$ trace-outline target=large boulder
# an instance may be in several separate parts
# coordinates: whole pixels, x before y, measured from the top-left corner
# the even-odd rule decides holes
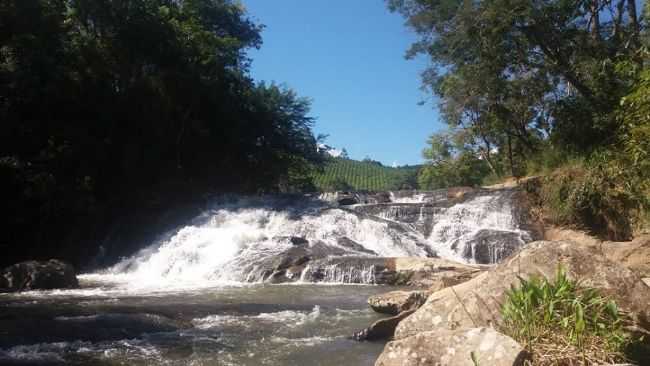
[[[0,276],[0,287],[0,291],[8,292],[34,290],[43,290],[67,288],[75,288],[79,286],[74,267],[67,263],[53,259],[48,261],[28,261],[15,264],[4,269]]]
[[[523,365],[527,357],[523,347],[511,338],[499,333],[493,329],[484,327],[480,328],[461,328],[454,330],[432,331],[419,333],[415,335],[398,340],[389,342],[376,362],[374,366],[476,366],[476,364],[494,366],[516,366]]]
[[[404,285],[428,289],[431,293],[437,291],[443,288],[465,282],[475,277],[489,267],[476,265],[466,265],[440,258],[404,257],[399,258],[394,258],[389,262],[388,267],[400,275],[400,281],[393,284]]]
[[[614,261],[622,264],[629,268],[636,273],[643,277],[650,277],[650,235],[642,235],[629,242],[605,242],[600,245],[600,247],[606,256]]]
[[[599,289],[602,293],[615,299],[621,308],[632,313],[642,327],[647,327],[650,307],[650,291],[637,275],[626,267],[607,258],[596,248],[565,242],[538,241],[530,244],[504,262],[464,283],[443,289],[430,295],[426,302],[414,314],[400,322],[394,335],[398,339],[409,337],[422,332],[447,330],[465,327],[478,327],[498,324],[502,321],[500,308],[511,285],[519,285],[519,277],[526,278],[535,275],[553,278],[560,264],[569,277],[580,281],[583,285]]]
[[[392,315],[397,315],[402,312],[419,308],[423,304],[424,304],[429,294],[429,291],[391,291],[391,292],[375,295],[368,298],[368,303],[373,310],[377,312]]]

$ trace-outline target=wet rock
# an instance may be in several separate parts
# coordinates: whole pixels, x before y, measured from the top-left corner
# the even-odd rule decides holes
[[[395,341],[389,342],[376,362],[374,366],[476,366],[472,358],[473,356],[480,365],[500,366],[522,366],[527,357],[523,347],[511,338],[500,333],[491,328],[462,328],[454,330],[430,331],[421,333]]]
[[[510,286],[519,284],[519,277],[528,278],[533,275],[553,278],[560,264],[565,270],[568,277],[580,280],[583,285],[599,289],[601,293],[616,300],[621,308],[632,313],[639,324],[648,324],[648,312],[650,308],[650,293],[639,277],[626,267],[607,258],[594,248],[582,246],[569,242],[558,242],[541,241],[532,243],[504,262],[468,281],[452,287],[445,288],[430,295],[426,302],[411,316],[399,324],[395,334],[396,339],[409,337],[422,332],[447,330],[462,327],[487,326],[501,323],[500,307]]]
[[[343,247],[348,248],[355,251],[369,254],[373,255],[377,255],[377,253],[371,250],[367,249],[362,245],[346,237],[341,237],[337,239],[337,244]]]
[[[394,272],[389,270],[386,266],[387,259],[379,257],[349,256],[332,256],[311,261],[303,276],[304,280],[314,282],[364,283],[381,284],[387,284],[393,280]]]
[[[388,203],[391,202],[390,192],[379,192],[374,194],[368,195],[366,200],[365,203],[372,204],[384,203]]]
[[[74,288],[78,287],[78,282],[75,270],[72,265],[58,260],[53,259],[48,261],[28,261],[15,264],[2,270],[0,277],[4,278],[0,282],[0,291],[11,292],[17,291],[40,290],[58,289],[67,288]]]
[[[290,239],[291,244],[296,245],[294,246],[308,245],[309,243],[310,242],[306,239],[302,237],[291,236]]]
[[[414,310],[424,304],[429,294],[427,291],[392,291],[387,293],[372,296],[368,299],[368,303],[374,311],[381,313],[393,315],[397,315],[405,311]]]
[[[344,197],[337,200],[338,205],[343,206],[358,204],[359,202],[356,198],[352,196],[347,196],[349,197]]]
[[[512,254],[525,244],[521,239],[521,234],[516,232],[501,231],[495,230],[489,230],[481,230],[470,240],[465,242],[464,248],[457,248],[457,243],[452,244],[452,249],[457,250],[462,249],[462,256],[471,262],[482,264],[491,264],[498,263]]]
[[[367,328],[354,334],[353,338],[359,341],[366,341],[384,340],[392,338],[396,328],[400,321],[411,315],[416,310],[407,310],[388,318],[380,319]]]

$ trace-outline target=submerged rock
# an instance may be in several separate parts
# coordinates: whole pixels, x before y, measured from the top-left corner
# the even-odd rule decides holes
[[[372,296],[368,299],[368,303],[374,311],[381,313],[393,315],[397,315],[405,311],[414,310],[420,307],[426,300],[429,295],[429,291],[393,291],[386,293]]]
[[[78,287],[78,282],[73,265],[54,259],[47,261],[28,261],[15,264],[2,270],[0,277],[0,291],[9,292],[35,290],[44,290],[66,288],[74,288]]]
[[[621,308],[636,315],[638,323],[648,325],[648,311],[650,311],[650,291],[637,275],[624,266],[608,259],[594,248],[582,246],[569,242],[556,242],[541,241],[532,243],[503,263],[467,282],[435,292],[427,300],[414,314],[400,323],[394,336],[398,339],[409,337],[422,332],[448,330],[463,327],[487,326],[501,323],[500,308],[511,285],[518,285],[520,277],[525,279],[536,274],[552,279],[557,272],[558,266],[562,266],[570,278],[580,280],[583,285],[598,289],[605,295],[615,299]]]
[[[481,328],[462,328],[454,330],[430,331],[421,333],[395,341],[389,342],[376,362],[374,366],[475,366],[476,364],[494,366],[522,366],[527,357],[523,347],[511,338],[500,333],[491,328]],[[477,363],[473,362],[472,358],[476,359]]]

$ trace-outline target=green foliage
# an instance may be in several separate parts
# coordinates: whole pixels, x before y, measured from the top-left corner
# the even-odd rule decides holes
[[[327,161],[322,172],[315,173],[314,180],[316,187],[321,191],[340,191],[353,190],[380,191],[404,189],[413,189],[417,188],[414,181],[418,168],[417,166],[411,166],[395,168],[383,166],[373,161],[358,161],[340,158],[332,158]]]
[[[584,364],[607,363],[623,360],[623,352],[630,339],[624,332],[618,308],[615,302],[599,294],[597,290],[582,286],[578,283],[569,279],[560,267],[553,279],[533,277],[527,280],[522,278],[518,287],[513,286],[507,293],[505,302],[502,307],[503,331],[524,345],[533,355],[533,363],[542,365],[576,361]]]
[[[428,139],[429,146],[423,151],[423,155],[428,162],[419,172],[418,177],[418,184],[421,189],[430,189],[428,190],[458,186],[475,186],[480,185],[489,173],[489,168],[487,162],[478,158],[475,152],[461,145],[460,147],[452,142],[450,136],[445,134],[434,134]]]
[[[98,222],[110,222],[119,211],[156,201],[145,198],[158,190],[167,190],[167,196],[182,191],[217,189],[249,192],[309,189],[311,169],[321,161],[312,131],[313,120],[309,115],[310,102],[289,89],[252,81],[248,73],[250,61],[245,52],[261,46],[260,27],[251,20],[236,0],[149,0],[127,1],[97,0],[0,0],[0,174],[2,178],[0,200],[13,210],[12,218],[3,222],[0,244],[41,253],[55,257],[58,241],[62,241],[76,221],[95,217]]]
[[[555,222],[585,227],[611,238],[629,238],[636,227],[648,227],[650,187],[650,71],[648,60],[648,16],[641,17],[636,2],[627,0],[576,2],[557,0],[539,2],[506,0],[463,2],[455,1],[387,0],[389,8],[402,14],[420,38],[407,53],[408,58],[422,53],[430,58],[432,64],[423,74],[423,86],[439,97],[441,115],[451,131],[448,140],[465,151],[472,151],[488,165],[491,172],[484,175],[484,182],[494,183],[504,176],[520,177],[525,174],[548,174],[561,169],[544,183],[541,203]],[[433,187],[459,184],[463,180],[452,177],[463,168],[453,164],[447,153],[449,143],[431,140],[427,158],[432,162],[420,175],[421,184]],[[472,159],[464,167],[469,173],[474,171]]]

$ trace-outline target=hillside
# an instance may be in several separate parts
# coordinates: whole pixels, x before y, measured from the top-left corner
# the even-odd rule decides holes
[[[349,189],[375,191],[403,189],[415,189],[417,184],[416,179],[417,172],[420,166],[386,167],[375,161],[359,161],[341,158],[332,158],[326,164],[322,172],[316,173],[314,177],[314,182],[319,191],[345,190]]]

